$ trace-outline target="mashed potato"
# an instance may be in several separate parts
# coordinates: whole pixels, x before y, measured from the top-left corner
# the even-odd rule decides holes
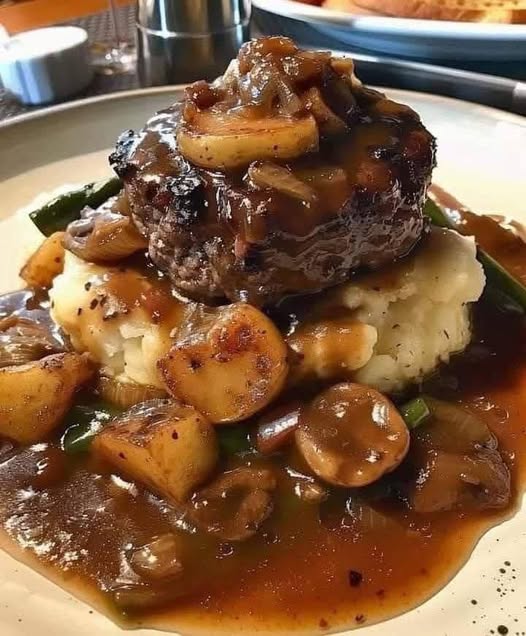
[[[474,240],[445,229],[434,228],[425,243],[418,249],[413,257],[385,272],[364,277],[360,282],[346,285],[336,292],[341,295],[341,302],[352,311],[355,318],[377,329],[377,341],[370,360],[353,375],[355,380],[387,392],[398,390],[432,372],[440,362],[447,362],[452,354],[464,350],[471,338],[469,303],[478,301],[484,288],[485,278],[482,267],[477,260]]]
[[[386,392],[397,391],[429,374],[441,362],[447,362],[451,354],[463,350],[471,339],[469,304],[478,300],[484,288],[485,280],[482,268],[477,260],[474,241],[449,230],[434,228],[425,242],[412,256],[400,263],[388,266],[380,272],[364,276],[327,293],[327,307],[337,305],[349,310],[348,318],[360,327],[331,347],[332,355],[340,350],[344,368],[353,379]],[[174,330],[185,322],[185,305],[170,294],[164,283],[151,280],[136,271],[92,265],[68,253],[63,274],[56,278],[51,293],[53,318],[70,336],[76,349],[90,352],[103,367],[104,373],[122,380],[162,387],[156,364],[158,359],[168,351]],[[324,358],[328,351],[321,342],[309,350],[313,359],[310,365],[319,375],[325,377],[330,366]],[[344,351],[346,343],[354,351]]]
[[[166,290],[165,286],[141,273],[116,267],[103,267],[88,263],[67,252],[63,273],[56,278],[50,293],[52,304],[51,314],[55,322],[63,328],[69,336],[76,350],[90,352],[94,359],[102,365],[104,374],[119,380],[154,386],[163,387],[156,365],[158,359],[167,352],[170,345],[170,332],[179,322],[184,306]]]

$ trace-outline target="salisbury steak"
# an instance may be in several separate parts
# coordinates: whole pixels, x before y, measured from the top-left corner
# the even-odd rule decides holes
[[[410,252],[424,231],[422,208],[434,164],[435,142],[414,111],[362,86],[353,74],[352,61],[333,58],[330,54],[301,51],[287,38],[267,38],[246,43],[223,77],[210,84],[201,81],[187,88],[185,99],[153,117],[140,133],[124,132],[110,161],[123,179],[135,222],[148,241],[152,260],[184,294],[209,302],[224,298],[262,304],[275,301],[287,294],[313,292],[344,281],[357,268],[377,268]]]

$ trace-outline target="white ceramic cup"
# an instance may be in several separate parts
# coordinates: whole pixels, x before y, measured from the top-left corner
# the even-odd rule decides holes
[[[78,27],[70,26],[61,26],[33,30],[20,33],[0,42],[0,78],[4,87],[25,104],[39,104],[50,103],[64,99],[81,91],[89,84],[93,75],[86,31]]]

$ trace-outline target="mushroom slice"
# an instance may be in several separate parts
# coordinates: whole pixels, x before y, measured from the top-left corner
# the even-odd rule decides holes
[[[215,467],[218,457],[218,444],[214,429],[208,420],[192,407],[168,400],[153,400],[133,407],[117,418],[97,435],[92,447],[95,452],[115,466],[124,474],[140,482],[175,503],[183,503],[192,491],[207,479]]]
[[[369,387],[352,383],[343,383],[334,386],[320,394],[312,403],[301,410],[298,428],[295,433],[297,447],[314,473],[330,484],[347,487],[360,487],[372,483],[398,466],[404,458],[409,448],[409,432],[402,418],[394,406],[384,395]]]
[[[275,475],[271,470],[264,468],[241,467],[222,474],[208,486],[197,492],[192,499],[192,506],[189,510],[189,518],[199,527],[223,540],[230,541],[243,541],[253,536],[261,525],[269,516],[273,509],[272,493],[277,485]]]
[[[317,151],[319,143],[318,129],[315,119],[310,115],[300,117],[294,116],[271,116],[255,118],[235,114],[210,111],[196,112],[191,122],[186,122],[179,128],[177,139],[180,150],[184,157],[194,164],[207,169],[223,170],[243,167],[257,160],[290,160],[309,152]]]
[[[510,473],[499,452],[497,440],[482,418],[458,404],[450,403],[425,396],[432,415],[431,419],[413,431],[411,449],[406,462],[410,478],[405,487],[408,503],[416,512],[425,513],[455,509],[460,510],[502,508],[508,504],[511,496]]]

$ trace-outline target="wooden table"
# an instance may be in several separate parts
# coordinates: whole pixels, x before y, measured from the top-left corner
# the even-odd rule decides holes
[[[25,0],[11,4],[0,6],[0,22],[10,34],[71,20],[84,16],[100,12],[108,8],[109,4],[108,0]],[[115,0],[116,5],[121,6],[132,4],[133,0]]]

